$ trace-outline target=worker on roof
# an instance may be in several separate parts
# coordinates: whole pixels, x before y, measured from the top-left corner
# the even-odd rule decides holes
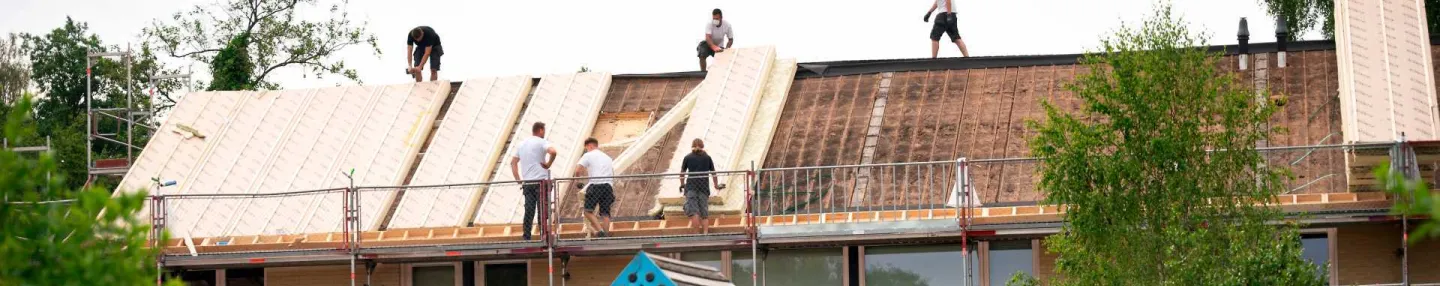
[[[542,184],[550,178],[548,170],[553,163],[557,153],[555,148],[545,139],[546,128],[544,122],[537,122],[532,125],[532,137],[525,139],[517,147],[511,163],[512,176],[522,181],[522,192],[524,197],[523,240],[531,240],[532,228]]]
[[[930,35],[932,46],[932,58],[937,58],[940,45],[939,41],[942,34],[948,35],[949,39],[956,44],[964,57],[968,57],[968,51],[962,39],[958,34],[958,27],[957,18],[952,0],[936,0],[923,19],[928,23],[933,13],[938,9],[940,12],[935,18]]]
[[[702,72],[707,70],[707,58],[732,47],[734,43],[733,32],[731,25],[728,21],[723,21],[723,14],[721,10],[717,8],[712,11],[712,20],[706,25],[704,38],[697,47],[700,66]],[[722,49],[721,43],[725,44]]]
[[[438,74],[441,64],[441,58],[444,54],[444,50],[442,46],[440,37],[430,26],[418,26],[409,31],[407,38],[407,74],[413,76],[416,82],[422,82],[423,63],[429,62],[430,70],[430,81],[438,80]]]
[[[600,150],[598,140],[594,138],[589,138],[583,142],[586,151],[578,163],[577,174],[586,174],[588,181],[584,188],[585,192],[584,196],[585,200],[583,206],[584,212],[583,216],[587,224],[591,224],[597,237],[607,237],[611,220],[612,205],[615,201],[612,184],[614,174],[612,158]]]
[[[710,187],[713,182],[715,189],[723,189],[724,185],[720,184],[713,172],[716,171],[713,161],[704,148],[704,143],[702,139],[697,138],[692,141],[692,152],[683,158],[681,169],[683,186],[682,187],[685,200],[683,207],[684,212],[690,219],[692,228],[698,227],[703,235],[708,233],[708,200],[710,196]]]

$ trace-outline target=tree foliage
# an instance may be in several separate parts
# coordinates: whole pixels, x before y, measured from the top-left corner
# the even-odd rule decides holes
[[[251,82],[254,65],[250,60],[247,45],[249,35],[241,34],[232,39],[228,45],[217,54],[211,65],[212,80],[207,90],[252,90],[255,83]]]
[[[1374,172],[1380,187],[1397,197],[1396,204],[1392,211],[1398,214],[1426,217],[1430,218],[1416,226],[1411,235],[1410,243],[1416,243],[1428,239],[1440,238],[1440,195],[1433,192],[1424,180],[1414,180],[1406,179],[1405,175],[1397,170],[1392,171],[1389,163],[1379,165]]]
[[[11,34],[4,38],[0,38],[0,105],[13,103],[29,87],[30,77],[30,69],[25,58],[24,50],[21,48],[19,35]],[[0,109],[0,116],[5,115],[4,109]]]
[[[1312,265],[1302,258],[1296,225],[1266,225],[1284,216],[1269,200],[1281,191],[1285,170],[1264,166],[1265,159],[1255,150],[1257,141],[1265,140],[1270,131],[1265,124],[1275,110],[1232,75],[1218,70],[1219,56],[1204,50],[1203,36],[1190,33],[1183,20],[1173,17],[1168,5],[1163,5],[1139,27],[1124,27],[1102,41],[1100,50],[1085,56],[1081,63],[1089,69],[1068,86],[1083,103],[1077,111],[1063,111],[1046,101],[1046,121],[1028,123],[1039,132],[1029,143],[1035,155],[1041,158],[1040,185],[1050,203],[1068,205],[1063,230],[1046,241],[1050,251],[1060,254],[1056,263],[1061,285],[1311,285],[1324,284]]]
[[[221,66],[227,69],[245,68],[246,61],[230,60],[220,55],[229,47],[244,46],[230,51],[243,50],[251,66],[250,78],[245,81],[253,88],[275,89],[279,87],[268,78],[276,70],[291,66],[302,68],[305,73],[320,77],[337,74],[354,81],[359,81],[357,73],[346,65],[338,53],[347,48],[358,46],[370,48],[377,57],[380,53],[375,37],[365,29],[365,24],[351,21],[345,8],[346,0],[328,6],[329,16],[316,20],[308,20],[300,14],[299,9],[309,7],[326,7],[317,0],[226,0],[215,5],[198,5],[188,11],[176,13],[169,22],[157,21],[143,32],[162,51],[173,57],[193,59],[211,66]]]
[[[1286,19],[1288,24],[1287,31],[1291,40],[1298,40],[1303,33],[1317,27],[1317,25],[1325,39],[1333,39],[1335,30],[1334,23],[1335,0],[1260,0],[1265,6],[1269,15]],[[1434,34],[1440,33],[1440,0],[1424,0],[1429,33]]]
[[[146,245],[149,225],[137,220],[134,214],[140,210],[146,200],[144,192],[111,196],[108,190],[98,188],[72,189],[60,177],[48,176],[58,168],[54,154],[43,154],[37,159],[28,159],[8,150],[0,150],[0,190],[5,198],[0,207],[0,256],[0,285],[141,285],[153,283],[159,273],[153,264],[156,251]],[[3,129],[5,138],[14,139],[34,131],[32,126],[24,124],[30,112],[14,112],[7,115]],[[16,110],[30,111],[30,98],[24,97],[16,101]],[[74,197],[70,202],[56,201]]]
[[[37,101],[36,114],[32,120],[37,132],[30,134],[22,134],[14,143],[20,145],[44,145],[46,137],[50,139],[59,165],[58,174],[67,178],[66,183],[77,189],[83,182],[89,171],[85,160],[86,59],[88,52],[107,52],[126,51],[121,47],[103,44],[96,36],[88,31],[88,25],[68,18],[63,25],[45,34],[21,34],[31,70],[30,78],[44,98]],[[129,105],[161,112],[174,104],[169,95],[183,86],[181,82],[171,80],[158,82],[154,92],[160,101],[152,105],[146,90],[150,78],[159,75],[177,73],[162,66],[148,46],[142,45],[133,53],[127,79],[127,68],[123,59],[112,57],[95,58],[89,71],[93,74],[90,88],[93,93],[92,107],[97,108],[115,108]],[[99,143],[94,150],[99,158],[112,158],[125,155],[125,147],[115,144]],[[120,133],[122,142],[124,134],[114,119],[97,122],[96,131],[100,133]],[[149,136],[144,132],[137,132],[134,142],[138,145],[144,145]],[[152,123],[142,118],[140,124]],[[127,104],[126,94],[132,95]]]

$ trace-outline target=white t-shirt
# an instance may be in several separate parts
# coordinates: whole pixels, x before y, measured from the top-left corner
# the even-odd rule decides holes
[[[579,165],[584,167],[588,174],[588,177],[608,177],[606,178],[591,179],[588,183],[595,184],[609,184],[613,182],[613,178],[607,178],[614,176],[613,165],[613,160],[606,154],[598,149],[585,153],[579,161]]]
[[[547,150],[550,146],[549,142],[542,138],[532,136],[521,142],[516,149],[514,157],[520,159],[520,170],[521,180],[540,180],[549,178],[549,171],[542,166],[546,159]]]
[[[712,24],[712,21],[707,21],[705,30],[707,35],[709,35],[712,43],[723,48],[725,46],[727,38],[734,38],[733,31],[729,22],[722,20],[720,26],[718,27]]]
[[[937,7],[936,8],[936,13],[954,12],[950,6],[951,4],[949,0],[936,0]]]

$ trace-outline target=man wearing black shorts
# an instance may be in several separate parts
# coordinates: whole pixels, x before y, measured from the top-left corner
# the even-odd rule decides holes
[[[948,35],[950,40],[955,43],[962,53],[962,56],[968,57],[968,51],[962,39],[958,33],[958,28],[957,17],[954,11],[952,0],[937,0],[923,19],[928,23],[932,14],[939,8],[940,12],[936,17],[930,34],[930,38],[932,42],[932,58],[937,58],[942,34]]]
[[[599,148],[598,140],[594,138],[588,138],[584,143],[585,153],[578,162],[577,174],[585,174],[589,180],[585,188],[584,216],[585,222],[596,230],[595,235],[599,237],[607,237],[611,220],[611,212],[615,197],[613,190],[613,160]]]
[[[416,82],[421,82],[422,78],[423,64],[428,61],[431,70],[430,75],[431,82],[437,80],[441,64],[441,58],[444,54],[444,50],[440,38],[431,27],[425,26],[420,26],[412,29],[408,34],[407,41],[407,73],[413,76]]]
[[[708,57],[712,57],[717,53],[732,47],[734,43],[733,32],[732,28],[729,22],[723,20],[723,15],[721,10],[717,8],[712,11],[712,21],[706,24],[704,40],[700,41],[696,48],[698,53],[700,68],[702,72],[707,70],[707,66],[706,61]],[[724,44],[722,49],[721,43]]]
[[[700,228],[702,234],[708,233],[708,203],[712,181],[716,189],[723,189],[724,186],[720,184],[713,173],[716,169],[711,158],[704,150],[704,141],[698,138],[692,141],[692,152],[684,157],[682,162],[681,171],[684,175],[682,179],[684,183],[683,190],[685,199],[684,212],[690,218],[692,228]]]

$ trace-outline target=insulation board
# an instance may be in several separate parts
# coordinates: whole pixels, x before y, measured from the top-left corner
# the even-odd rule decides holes
[[[1409,141],[1440,139],[1437,123],[1436,101],[1429,35],[1422,1],[1408,0],[1340,0],[1335,2],[1335,27],[1343,133],[1346,142],[1391,142],[1401,139],[1402,134]]]
[[[714,67],[709,70],[705,82],[698,89],[698,97],[666,173],[679,173],[681,164],[686,154],[690,153],[693,139],[700,138],[704,140],[706,149],[719,171],[737,171],[740,158],[739,153],[756,111],[761,94],[775,60],[773,47],[733,49],[717,55]],[[664,180],[658,197],[662,203],[672,204],[683,201],[683,194],[679,192],[680,180]],[[718,196],[722,190],[714,190],[711,196]]]
[[[191,170],[199,160],[208,144],[215,141],[206,135],[213,136],[222,127],[229,116],[234,110],[244,92],[199,92],[185,95],[172,110],[166,121],[151,138],[117,188],[116,194],[130,193],[145,189],[151,194],[173,194],[179,191],[176,187],[159,188],[161,192],[156,192],[152,177],[165,181],[183,182]],[[143,220],[148,220],[150,215],[148,203],[139,214]]]
[[[247,94],[229,122],[217,135],[217,139],[190,174],[187,181],[178,183],[179,193],[190,195],[217,194],[246,194],[262,168],[273,155],[287,127],[314,90],[288,90],[284,91],[266,91]],[[170,216],[167,222],[172,233],[181,237],[206,237],[220,235],[232,214],[239,208],[237,199],[221,198],[217,199],[179,199],[171,201]]]
[[[782,59],[776,61],[771,71],[750,126],[745,135],[744,143],[740,150],[740,157],[735,168],[742,169],[760,168],[764,162],[769,150],[774,133],[778,128],[780,117],[786,103],[798,67],[796,59]],[[732,191],[722,192],[724,202],[721,209],[728,209],[742,210],[746,197],[742,189],[736,189]],[[730,186],[743,186],[747,179],[743,177],[734,177],[729,182]]]
[[[421,161],[415,174],[409,185],[414,186],[484,182],[495,169],[503,149],[505,136],[511,133],[531,85],[531,77],[482,78],[466,80],[453,100]],[[444,188],[409,188],[389,221],[388,229],[428,227],[462,226],[469,222],[482,191],[480,186]]]
[[[590,135],[598,118],[601,106],[610,86],[611,76],[606,73],[582,73],[544,76],[531,98],[529,104],[509,138],[511,143],[492,181],[499,182],[516,180],[509,168],[509,162],[514,155],[519,143],[532,136],[530,126],[536,122],[546,122],[546,138],[557,151],[556,159],[550,169],[552,177],[570,177],[583,150],[583,140]],[[523,197],[519,185],[503,185],[488,188],[473,222],[477,224],[506,224],[521,223],[523,216]]]
[[[266,169],[263,180],[253,185],[252,193],[270,193],[300,190],[310,190],[339,187],[324,184],[319,179],[340,171],[335,162],[351,134],[376,95],[377,86],[353,86],[344,88],[322,89],[313,97],[307,108],[297,120],[295,127],[286,137],[286,142],[279,154]],[[256,198],[245,199],[237,217],[229,223],[225,235],[235,234],[236,230],[248,234],[267,234],[288,233],[284,227],[294,227],[309,204],[319,197],[313,196]],[[336,194],[326,194],[322,196],[336,196]]]

